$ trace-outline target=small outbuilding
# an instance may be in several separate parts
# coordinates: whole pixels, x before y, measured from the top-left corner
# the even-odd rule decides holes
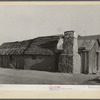
[[[78,43],[79,51],[78,51],[81,57],[81,73],[96,73],[100,72],[100,40],[97,35],[97,38],[93,38],[93,36],[87,36],[87,38],[85,37],[80,37],[78,41]]]

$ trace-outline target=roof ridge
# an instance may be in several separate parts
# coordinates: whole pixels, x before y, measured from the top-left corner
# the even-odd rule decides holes
[[[31,44],[33,41],[34,40],[30,40],[30,41],[26,47],[23,51],[22,53],[24,53]]]

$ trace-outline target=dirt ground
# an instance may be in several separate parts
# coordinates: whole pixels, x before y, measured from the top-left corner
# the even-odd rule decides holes
[[[88,85],[100,85],[100,74],[95,75],[93,74],[74,74],[60,73],[48,72],[42,71],[26,70],[18,70],[12,69],[0,68],[0,84],[53,84],[57,85],[55,84],[64,85],[85,85],[83,84]]]

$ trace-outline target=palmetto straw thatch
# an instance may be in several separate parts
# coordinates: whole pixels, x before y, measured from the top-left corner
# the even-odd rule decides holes
[[[36,55],[34,54],[39,55],[53,55],[53,51],[46,48],[42,48],[40,45],[47,43],[51,41],[58,41],[60,35],[58,36],[52,36],[40,37],[33,39],[23,41],[17,42],[13,42],[3,43],[0,47],[0,55],[16,55],[25,54]]]
[[[3,43],[0,47],[0,54],[3,55],[10,55],[14,54],[19,55],[17,54],[22,54],[25,49],[28,45],[30,41],[24,41],[20,42],[15,42]]]

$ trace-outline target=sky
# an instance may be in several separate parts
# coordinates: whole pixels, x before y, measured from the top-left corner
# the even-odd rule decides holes
[[[0,44],[4,42],[20,41],[28,39],[32,39],[39,36],[45,36],[52,35],[63,34],[65,30],[66,31],[72,30],[76,31],[79,35],[89,35],[100,34],[100,5],[0,5]]]

